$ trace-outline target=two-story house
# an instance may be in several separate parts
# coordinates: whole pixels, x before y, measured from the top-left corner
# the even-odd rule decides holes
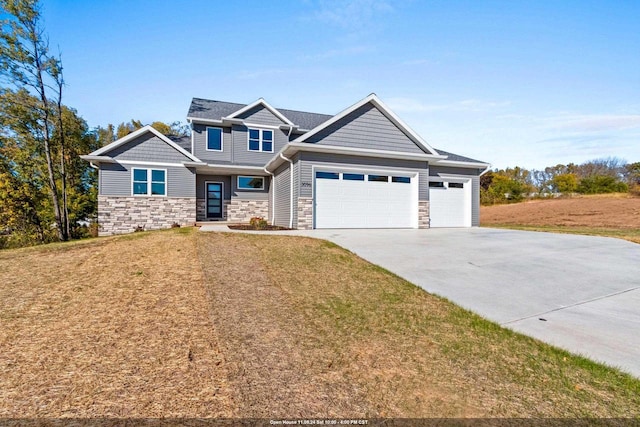
[[[413,131],[373,93],[335,116],[274,108],[262,98],[249,105],[193,98],[187,119],[192,129],[191,138],[170,138],[147,126],[92,153],[82,157],[99,170],[98,218],[101,236],[130,232],[139,227],[154,229],[205,221],[248,222],[251,217],[262,216],[273,224],[300,229],[323,228],[412,228],[477,226],[479,222],[479,176],[488,169],[489,164],[433,148]]]

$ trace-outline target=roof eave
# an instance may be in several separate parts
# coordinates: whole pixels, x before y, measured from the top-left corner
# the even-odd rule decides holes
[[[274,171],[278,167],[284,162],[281,156],[290,157],[301,151],[353,155],[366,157],[423,161],[427,162],[441,160],[447,156],[427,154],[417,154],[391,151],[357,148],[329,146],[319,144],[303,143],[293,141],[287,144],[266,164],[265,168],[270,171]]]

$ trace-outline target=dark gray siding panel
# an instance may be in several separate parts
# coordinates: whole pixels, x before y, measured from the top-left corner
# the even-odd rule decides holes
[[[431,166],[429,172],[430,176],[440,176],[441,174],[448,175],[456,175],[471,178],[472,189],[472,226],[480,226],[480,180],[479,175],[482,170],[469,168],[460,168],[440,166]]]
[[[237,176],[235,175],[231,177],[231,194],[232,198],[257,200],[269,200],[270,176],[264,176],[264,190],[241,190],[237,188]],[[248,175],[241,175],[244,176],[250,176]]]
[[[274,216],[275,224],[279,226],[289,227],[290,223],[290,194],[291,189],[290,180],[290,173],[289,164],[287,163],[281,166],[274,172],[274,184],[273,189],[275,192],[275,199]]]
[[[325,129],[309,138],[308,142],[317,143],[325,145],[350,147],[416,153],[424,152],[374,106],[368,103]]]
[[[231,176],[204,175],[198,174],[196,178],[196,197],[200,199],[205,199],[205,182],[209,181],[214,182],[222,182],[224,188],[223,190],[224,194],[223,196],[225,200],[231,200]]]
[[[106,154],[118,160],[141,161],[171,162],[175,163],[185,161],[192,161],[187,157],[153,134],[147,133],[131,141],[118,147]]]
[[[273,113],[266,108],[260,105],[249,110],[243,114],[237,117],[245,120],[245,122],[253,124],[259,124],[275,126],[279,126],[285,123],[274,115]]]
[[[232,139],[233,149],[232,162],[235,164],[248,165],[263,166],[288,142],[287,133],[279,129],[272,129],[274,132],[274,152],[257,152],[248,150],[248,134],[247,127],[235,125],[232,128]]]
[[[142,168],[163,169],[167,170],[167,197],[195,197],[195,172],[189,168],[181,167],[169,167],[163,166],[104,164],[100,167],[100,195],[123,196],[132,196],[132,183],[131,168]]]
[[[209,126],[198,124],[194,124],[192,132],[194,151],[194,155],[201,160],[215,163],[217,162],[226,163],[230,163],[232,160],[231,128],[223,128],[223,151],[210,151],[206,149],[207,143],[206,137],[207,133],[205,129]]]
[[[421,161],[360,157],[322,153],[304,152],[300,154],[300,181],[297,187],[300,193],[300,197],[312,197],[312,188],[313,182],[312,169],[313,165],[317,165],[329,167],[347,168],[351,167],[385,169],[400,169],[419,173],[419,200],[428,200],[428,167],[427,162]]]

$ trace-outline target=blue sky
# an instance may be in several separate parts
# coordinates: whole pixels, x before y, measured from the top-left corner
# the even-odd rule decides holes
[[[374,92],[432,146],[489,162],[495,167],[520,166],[530,168],[616,156],[631,162],[640,161],[640,1],[409,1],[376,0],[216,1],[104,1],[48,0],[43,3],[44,24],[52,47],[60,46],[67,84],[65,103],[77,109],[91,127],[140,118],[143,122],[184,120],[192,97],[247,103],[262,97],[276,107],[334,114]]]

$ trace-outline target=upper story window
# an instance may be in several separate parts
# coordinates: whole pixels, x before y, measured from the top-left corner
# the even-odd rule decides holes
[[[273,152],[274,130],[258,129],[249,128],[248,133],[248,150],[251,151],[269,152]]]
[[[132,194],[135,195],[160,196],[166,196],[166,170],[162,169],[154,169],[132,168]]]
[[[207,150],[212,151],[223,151],[223,132],[222,128],[211,127],[207,127],[207,140],[206,142],[207,146]]]

